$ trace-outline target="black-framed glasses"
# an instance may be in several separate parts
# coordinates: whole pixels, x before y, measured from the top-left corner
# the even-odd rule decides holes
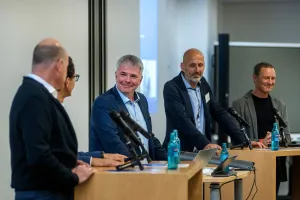
[[[76,83],[79,79],[80,75],[78,74],[76,74],[73,76],[67,78],[74,78],[74,79]]]
[[[76,83],[79,79],[80,75],[78,74],[76,74],[73,76],[75,81]]]

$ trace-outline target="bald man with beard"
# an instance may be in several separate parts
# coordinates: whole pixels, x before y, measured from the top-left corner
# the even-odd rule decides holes
[[[167,129],[165,139],[163,145],[166,149],[170,138],[170,134],[174,129],[178,129],[178,134],[181,141],[181,151],[194,151],[195,149],[199,150],[213,148],[222,149],[218,144],[212,144],[211,140],[213,120],[215,120],[224,131],[230,135],[231,141],[235,144],[240,144],[246,141],[244,136],[235,122],[235,119],[229,115],[227,111],[222,108],[213,95],[210,87],[203,75],[205,67],[204,56],[202,52],[197,49],[189,49],[184,53],[181,65],[181,71],[178,76],[167,82],[164,86],[163,92],[165,111],[167,122]]]
[[[15,200],[72,200],[75,186],[86,181],[94,173],[91,167],[81,161],[77,161],[77,138],[73,127],[68,115],[61,104],[57,99],[57,92],[63,88],[67,74],[68,58],[68,54],[58,41],[54,39],[45,39],[35,46],[33,53],[32,68],[31,73],[24,77],[21,85],[16,93],[11,106],[9,121],[10,147],[11,153],[11,187],[15,189]]]

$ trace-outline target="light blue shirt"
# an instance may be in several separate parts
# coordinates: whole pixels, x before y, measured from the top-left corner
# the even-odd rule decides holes
[[[135,92],[136,99],[133,101],[132,101],[126,96],[121,92],[118,90],[117,86],[115,86],[120,96],[128,111],[132,119],[136,121],[139,125],[147,131],[148,131],[147,127],[146,122],[143,115],[139,105],[138,102],[140,100],[139,95]],[[139,137],[140,138],[143,145],[147,152],[149,152],[149,148],[148,139],[144,137],[141,133],[137,132]]]
[[[201,96],[200,86],[198,84],[195,89],[191,87],[191,86],[187,81],[183,75],[182,73],[181,75],[182,79],[187,89],[192,106],[194,116],[196,127],[202,134],[206,134],[204,133],[205,129],[205,121],[203,104]]]

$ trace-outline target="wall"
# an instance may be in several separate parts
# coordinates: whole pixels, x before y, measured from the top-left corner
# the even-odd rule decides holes
[[[1,159],[0,166],[0,199],[13,199],[13,191],[10,187],[10,161],[8,117],[12,99],[16,91],[22,80],[22,77],[30,72],[31,68],[32,52],[35,45],[42,39],[48,37],[52,37],[61,41],[73,58],[76,65],[76,70],[80,75],[80,79],[73,93],[73,97],[67,100],[65,103],[66,108],[69,113],[77,133],[80,149],[87,150],[88,144],[88,1],[76,0],[60,0],[44,1],[28,0],[24,1],[14,0],[0,0],[0,42],[1,46],[0,51],[0,64],[2,75],[0,82],[0,91],[1,95],[0,102],[1,109],[0,116],[0,127],[1,137],[0,144],[1,148],[0,155]]]
[[[165,82],[166,82],[179,74],[180,70],[180,64],[182,60],[183,53],[190,48],[198,48],[205,54],[206,67],[204,76],[210,81],[212,76],[211,59],[210,59],[213,53],[213,44],[217,37],[217,1],[215,0],[206,1],[200,0],[191,0],[183,1],[165,0],[163,1],[159,1],[158,8],[159,6],[158,18],[159,22],[158,27],[158,105],[158,112],[152,115],[153,127],[153,131],[162,142],[164,138],[166,129],[166,122],[163,97],[163,89]]]
[[[274,1],[272,2],[264,2],[230,3],[219,3],[222,10],[219,17],[219,33],[229,33],[231,41],[241,41],[264,42],[275,42],[300,43],[300,28],[299,24],[300,18],[300,1]]]
[[[158,83],[158,111],[152,114],[153,131],[162,143],[165,135],[166,123],[164,110],[163,93],[163,85],[169,80],[178,75],[180,69],[180,65],[184,51],[190,48],[198,48],[203,51],[206,57],[206,70],[205,75],[210,81],[211,77],[211,58],[213,51],[213,43],[217,38],[217,13],[218,7],[217,0],[184,0],[158,0],[158,56],[157,60],[158,72]],[[125,2],[118,0],[111,0],[107,2],[107,69],[108,85],[107,89],[113,86],[115,82],[114,75],[116,62],[119,57],[125,54],[132,53],[136,55],[140,55],[139,42],[139,0],[134,0]]]
[[[121,1],[123,0],[108,0],[106,5],[107,11],[106,25],[107,31],[106,30],[107,41],[106,45],[107,45],[107,89],[108,89],[115,85],[115,73],[117,60],[122,56],[126,54],[133,54],[139,56],[139,40],[140,36],[139,29],[139,0]]]
[[[300,81],[299,77],[300,73],[300,65],[299,67],[300,59],[300,48],[295,48],[279,47],[275,48],[263,47],[230,47],[230,54],[229,83],[229,103],[239,98],[251,89],[254,89],[253,79],[252,78],[253,68],[255,64],[264,61],[271,63],[275,67],[276,73],[276,84],[272,92],[272,94],[283,101],[287,106],[288,114],[288,121],[291,134],[292,133],[300,133],[300,127],[298,117],[298,111],[297,107],[300,100],[300,91],[299,89]]]
[[[258,2],[222,3],[219,4],[219,33],[230,33],[230,41],[262,42],[283,43],[300,43],[300,28],[299,24],[300,18],[300,1],[289,1]],[[248,90],[254,87],[251,78],[253,68],[256,63],[263,61],[270,62],[275,66],[277,73],[277,83],[274,89],[273,94],[282,99],[287,105],[289,112],[289,122],[291,126],[291,132],[299,132],[300,128],[297,124],[297,109],[295,109],[297,105],[297,101],[300,97],[296,88],[292,89],[292,86],[286,85],[288,79],[293,82],[299,80],[295,77],[299,61],[297,56],[299,52],[299,48],[284,48],[274,47],[270,48],[264,47],[259,48],[259,44],[255,47],[230,47],[230,92],[229,96],[230,102],[235,99],[241,96]],[[239,85],[243,79],[248,81],[243,81],[243,85]],[[290,87],[290,91],[285,89]],[[239,86],[237,89],[237,83]]]
[[[217,0],[189,0],[187,1],[178,1],[178,29],[177,27],[178,35],[178,39],[179,51],[181,59],[183,54],[187,49],[192,48],[198,48],[203,52],[205,57],[206,67],[204,75],[208,80],[210,82],[212,72],[211,65],[211,57],[213,54],[213,43],[217,40],[218,14],[218,4]]]

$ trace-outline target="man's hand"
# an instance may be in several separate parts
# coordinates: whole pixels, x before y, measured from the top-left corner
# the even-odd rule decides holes
[[[92,158],[92,166],[97,167],[114,167],[120,165],[124,163],[124,161],[122,162],[116,161],[111,159],[107,159],[103,158],[105,159],[96,158]]]
[[[266,136],[263,140],[263,144],[266,146],[268,146],[269,143],[270,145],[271,141],[271,132],[268,131]]]
[[[90,167],[90,165],[86,163],[81,160],[77,160],[77,165],[87,165],[85,166]]]
[[[128,157],[120,154],[110,154],[106,153],[102,156],[104,156],[104,159],[108,159],[121,162],[124,163],[124,159]]]
[[[251,145],[254,147],[262,148],[266,148],[266,147],[263,143],[254,141],[251,141]]]
[[[216,144],[209,144],[205,146],[204,149],[208,149],[217,148],[217,150],[216,154],[219,155],[222,148],[218,145]]]
[[[78,176],[79,180],[79,184],[80,184],[86,181],[87,180],[94,174],[95,170],[94,170],[88,165],[84,164],[80,164],[78,165],[76,166],[78,167],[73,168],[72,171],[74,173]]]

